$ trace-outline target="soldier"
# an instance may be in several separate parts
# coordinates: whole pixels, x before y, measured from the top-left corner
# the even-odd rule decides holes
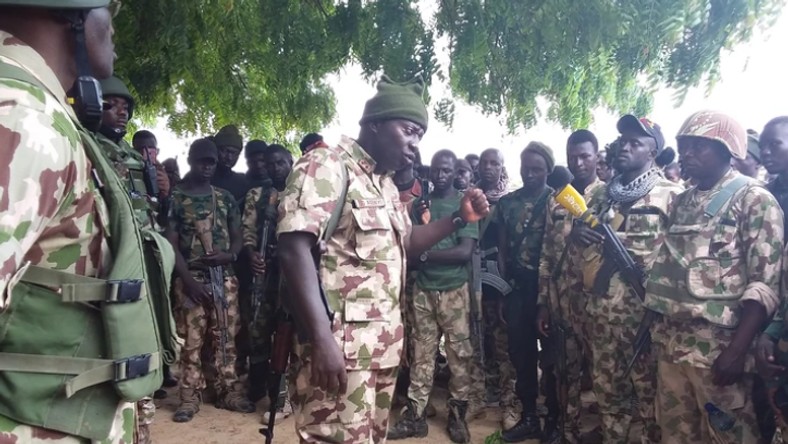
[[[167,213],[166,204],[171,189],[169,177],[165,168],[158,160],[159,149],[157,140],[154,134],[146,130],[140,130],[135,133],[132,138],[132,147],[134,152],[138,154],[138,160],[142,160],[143,174],[146,179],[145,184],[146,187],[145,192],[147,196],[156,217],[156,221],[160,227],[166,226],[166,217]],[[155,171],[155,180],[158,191],[158,196],[152,196],[148,186],[147,176],[151,175],[150,165]]]
[[[515,393],[515,371],[509,359],[505,324],[502,314],[502,294],[490,286],[484,286],[482,297],[484,328],[484,338],[485,364],[483,369],[474,370],[474,397],[485,397],[488,404],[499,402],[503,409],[502,422],[503,429],[507,430],[515,426],[519,419],[519,408]],[[500,275],[499,270],[491,270],[489,264],[498,264],[498,229],[495,219],[494,209],[501,197],[508,193],[508,175],[505,168],[502,151],[491,148],[482,152],[478,168],[480,179],[476,186],[482,190],[493,209],[491,215],[480,221],[479,236],[479,250],[482,272]]]
[[[729,116],[714,111],[701,111],[689,117],[678,132],[677,139],[684,170],[698,182],[696,186],[680,194],[672,204],[664,243],[650,272],[647,287],[646,307],[662,315],[651,328],[652,340],[657,343],[659,391],[657,398],[658,419],[663,430],[670,433],[664,442],[756,443],[759,435],[751,397],[754,356],[753,341],[780,304],[779,280],[782,262],[783,236],[783,216],[774,197],[750,179],[738,173],[730,167],[731,158],[746,158],[747,140],[745,130]]]
[[[213,141],[218,149],[219,157],[219,162],[216,167],[216,172],[210,184],[230,192],[237,202],[242,202],[249,188],[245,176],[231,169],[237,164],[244,145],[243,140],[236,125],[228,125],[221,128],[217,134],[213,136]]]
[[[681,183],[681,174],[680,167],[678,162],[674,162],[664,167],[663,172],[666,178],[671,181],[675,183]]]
[[[539,384],[537,369],[538,359],[537,337],[535,327],[538,286],[538,269],[545,224],[546,207],[552,190],[546,186],[546,178],[555,165],[551,149],[540,142],[530,142],[521,153],[521,173],[523,187],[501,198],[495,210],[495,223],[498,229],[499,264],[504,278],[513,283],[513,291],[501,301],[508,345],[508,355],[516,373],[516,393],[522,405],[521,417],[514,427],[503,431],[502,437],[505,442],[517,442],[541,437],[541,427],[536,408]],[[554,430],[558,413],[555,389],[547,393],[549,414],[548,425]]]
[[[477,183],[480,179],[479,170],[480,159],[479,155],[473,154],[469,154],[465,156],[465,159],[470,165],[474,175],[473,178],[473,183]]]
[[[452,443],[467,443],[471,439],[465,417],[467,413],[471,380],[469,373],[473,357],[470,334],[468,266],[478,235],[478,224],[474,223],[467,226],[441,241],[420,256],[413,291],[407,298],[406,310],[411,311],[408,319],[412,324],[411,346],[413,357],[411,361],[410,383],[407,411],[398,423],[389,429],[388,436],[391,440],[426,436],[428,432],[425,412],[432,389],[433,378],[435,373],[435,356],[438,351],[438,342],[441,335],[445,337],[446,355],[451,376],[449,383],[449,416],[447,429]],[[456,155],[449,150],[440,150],[433,157],[430,169],[434,190],[430,197],[429,207],[431,217],[438,219],[449,215],[458,210],[462,194],[453,188]]]
[[[244,152],[246,158],[247,168],[246,179],[249,190],[263,186],[270,186],[268,174],[265,161],[265,156],[268,144],[261,140],[251,140],[245,145]]]
[[[179,167],[177,162],[177,158],[169,158],[162,161],[163,168],[164,167],[168,177],[171,189],[180,182],[181,179]]]
[[[455,174],[454,187],[459,191],[463,192],[470,187],[473,182],[473,170],[467,160],[463,159],[457,159],[455,167]]]
[[[761,162],[761,150],[759,146],[759,136],[757,132],[753,130],[747,130],[748,143],[747,146],[747,155],[745,159],[733,159],[732,166],[741,174],[752,178],[760,180],[762,179]]]
[[[656,360],[643,358],[626,376],[626,367],[632,356],[633,342],[644,311],[641,306],[642,302],[615,267],[613,260],[601,247],[602,235],[583,224],[576,224],[573,238],[582,249],[576,262],[581,264],[582,272],[580,277],[587,302],[590,343],[593,359],[594,390],[600,409],[604,443],[627,443],[631,421],[632,395],[636,395],[639,401],[638,407],[644,430],[641,440],[644,444],[660,442],[660,431],[654,416],[654,401],[656,394]],[[614,159],[614,168],[619,173],[590,199],[589,206],[602,222],[610,224],[617,233],[635,262],[647,272],[652,264],[660,244],[668,208],[675,195],[682,191],[680,186],[665,179],[655,161],[664,151],[664,137],[659,126],[647,119],[628,115],[618,120],[617,129],[621,135]]]
[[[572,217],[551,195],[547,209],[544,238],[539,266],[539,281],[537,331],[551,342],[562,339],[550,336],[551,328],[559,327],[563,333],[564,344],[559,345],[564,351],[564,356],[555,356],[564,362],[556,362],[546,371],[553,372],[555,379],[562,381],[559,390],[563,419],[563,441],[573,444],[579,442],[581,404],[580,399],[583,352],[584,348],[583,333],[584,310],[577,310],[576,301],[582,298],[582,294],[569,295],[569,284],[566,278],[571,244],[567,240],[572,228]],[[597,178],[598,142],[594,134],[582,128],[569,135],[566,148],[569,170],[575,176],[571,186],[589,198],[603,183]],[[550,427],[546,427],[545,442],[560,442],[560,436],[552,432]]]
[[[12,442],[45,441],[58,444],[93,442],[119,443],[146,439],[135,431],[135,401],[156,389],[162,351],[150,307],[151,287],[146,277],[139,223],[135,220],[129,197],[91,132],[99,129],[101,105],[96,77],[107,78],[113,71],[112,17],[117,8],[108,1],[63,0],[49,1],[0,0],[0,152],[4,153],[0,206],[0,264],[0,322],[3,332],[0,342],[0,436]],[[172,271],[162,264],[156,272],[168,274]],[[136,279],[147,280],[141,287]]]
[[[189,422],[199,410],[201,402],[201,391],[206,388],[201,361],[201,351],[205,342],[209,343],[217,376],[217,407],[247,413],[255,411],[255,407],[242,393],[235,367],[236,353],[234,342],[239,320],[237,295],[238,283],[232,267],[242,246],[240,215],[234,200],[228,191],[209,185],[219,157],[215,145],[207,139],[199,139],[190,145],[189,158],[190,172],[182,182],[172,190],[167,237],[176,251],[176,276],[174,287],[179,335],[186,340],[181,354],[180,405],[174,415],[174,422]],[[221,267],[223,272],[218,278],[224,282],[213,282],[209,267]],[[220,304],[217,300],[222,289],[225,300]]]
[[[322,135],[315,133],[310,133],[305,135],[300,143],[299,147],[303,155],[314,149],[319,148],[325,148],[329,146],[324,142]]]
[[[292,170],[293,161],[292,154],[281,145],[273,144],[267,147],[263,159],[267,169],[266,177],[270,178],[266,185],[250,190],[246,196],[242,218],[244,246],[254,272],[264,278],[264,282],[256,284],[261,286],[255,289],[253,295],[259,299],[252,301],[250,333],[251,344],[249,386],[250,398],[255,402],[265,397],[269,362],[272,344],[271,339],[276,327],[275,322],[276,311],[279,307],[280,269],[276,254],[276,209],[279,203],[279,193],[284,191],[287,178]],[[292,408],[284,386],[284,401],[276,418],[277,422],[292,414]],[[265,261],[261,256],[260,241],[262,230],[267,226],[267,240]],[[263,423],[267,424],[270,419],[267,410],[263,415]],[[279,402],[275,399],[269,402]]]
[[[760,137],[759,146],[764,166],[768,173],[776,177],[768,183],[767,188],[775,197],[784,211],[788,210],[788,155],[786,155],[786,147],[788,147],[788,116],[782,116],[770,120],[765,126]],[[748,150],[750,140],[748,138]]]
[[[294,405],[296,429],[300,442],[385,443],[390,408],[398,366],[401,358],[404,330],[399,302],[405,275],[405,255],[414,258],[456,230],[485,216],[489,209],[483,194],[477,190],[466,191],[459,209],[450,216],[423,226],[412,226],[390,175],[413,164],[420,139],[427,127],[428,113],[422,100],[423,80],[398,85],[383,75],[376,95],[366,104],[357,141],[344,136],[337,147],[314,150],[300,159],[289,178],[282,200],[278,225],[280,261],[288,287],[287,305],[296,319],[299,332],[291,365],[291,399]],[[324,242],[325,250],[316,275],[313,250],[331,225],[337,227]]]

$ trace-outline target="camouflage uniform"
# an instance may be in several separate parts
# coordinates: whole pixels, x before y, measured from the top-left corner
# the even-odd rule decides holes
[[[220,400],[226,395],[240,390],[240,384],[235,370],[236,352],[234,338],[239,328],[238,295],[238,282],[231,265],[223,266],[224,276],[224,294],[228,302],[227,325],[227,342],[223,351],[220,344],[221,331],[218,327],[216,308],[212,305],[207,308],[199,303],[189,309],[186,304],[188,298],[183,287],[183,282],[179,277],[175,279],[174,288],[178,333],[185,341],[181,354],[181,369],[180,388],[182,397],[191,390],[199,391],[206,388],[201,353],[204,344],[209,342],[213,360],[213,368],[217,373],[217,395]],[[199,195],[189,194],[179,184],[173,190],[169,206],[169,228],[179,235],[178,249],[189,264],[190,272],[197,282],[210,286],[210,277],[207,268],[193,262],[206,253],[197,236],[196,222],[210,220],[214,251],[229,251],[231,230],[240,226],[240,215],[234,199],[226,190],[212,187],[211,195]]]
[[[297,162],[289,178],[279,210],[278,233],[307,232],[319,237],[323,234],[343,188],[347,186],[347,195],[336,231],[326,243],[327,251],[321,258],[319,273],[333,317],[332,328],[337,345],[344,353],[348,378],[348,391],[338,398],[311,384],[311,344],[298,340],[295,345],[295,355],[291,363],[291,396],[294,407],[296,430],[301,442],[337,442],[342,443],[385,442],[390,408],[404,337],[400,299],[405,279],[405,258],[404,241],[410,234],[411,224],[394,184],[389,176],[374,173],[376,162],[352,139],[343,137],[337,147],[311,151]],[[341,182],[340,168],[347,169],[348,184]]]
[[[599,402],[605,443],[627,443],[631,422],[631,397],[633,393],[638,396],[640,413],[644,426],[644,432],[641,436],[642,443],[655,443],[660,441],[660,430],[654,415],[654,402],[657,387],[655,359],[641,359],[633,368],[629,376],[624,376],[627,364],[632,358],[633,343],[640,321],[645,313],[640,300],[618,273],[612,274],[605,294],[595,294],[592,287],[598,270],[594,270],[592,265],[603,258],[602,245],[593,245],[582,252],[584,292],[587,301],[586,310],[591,321],[589,331],[593,357],[594,391]],[[661,177],[650,192],[626,207],[619,203],[610,201],[606,187],[599,188],[589,202],[589,206],[603,223],[612,223],[613,213],[623,216],[622,225],[616,231],[635,262],[647,272],[654,260],[661,243],[669,206],[677,194],[682,191],[681,186]]]
[[[748,185],[734,195],[716,216],[710,217],[705,213],[710,203],[726,185],[741,176],[731,169],[708,192],[692,188],[677,196],[670,213],[666,239],[652,268],[647,287],[646,307],[664,315],[652,328],[652,340],[658,344],[658,375],[660,390],[657,397],[658,418],[663,430],[670,430],[670,442],[755,443],[759,436],[751,395],[754,360],[754,347],[749,350],[745,362],[745,372],[741,381],[725,388],[712,384],[711,367],[722,351],[729,345],[737,328],[741,301],[750,300],[763,305],[768,316],[772,315],[780,304],[779,285],[782,261],[783,239],[783,217],[775,198],[761,187]],[[735,426],[727,433],[711,429],[702,406],[709,401],[735,419]],[[691,260],[692,268],[688,271],[682,263]],[[689,288],[699,297],[690,296]],[[724,298],[708,296],[725,294]]]
[[[470,301],[467,266],[428,264],[421,265],[416,274],[416,280],[411,297],[407,301],[406,309],[413,334],[410,338],[410,345],[413,355],[411,363],[411,382],[407,397],[415,404],[414,414],[419,417],[426,407],[432,390],[435,368],[435,358],[441,335],[445,336],[445,352],[451,376],[449,384],[449,400],[468,401],[471,387],[470,369],[473,356],[470,333]],[[459,208],[461,196],[456,190],[453,196],[442,199],[431,198],[430,208],[431,216],[436,220],[450,215]],[[478,224],[474,222],[439,242],[432,250],[438,250],[456,247],[464,239],[476,239],[478,235]]]
[[[538,270],[545,227],[547,209],[547,201],[552,190],[547,187],[540,195],[528,196],[523,188],[501,198],[496,208],[496,224],[500,230],[504,230],[507,243],[507,259],[506,273],[512,283],[513,291],[504,299],[504,312],[506,317],[508,348],[507,360],[511,363],[516,373],[515,393],[522,404],[523,414],[535,414],[539,383],[537,368],[539,358],[537,344],[538,339],[535,326],[538,291]],[[557,414],[554,389],[548,396],[548,407],[553,415]]]
[[[18,278],[15,273],[26,262],[83,276],[100,277],[100,270],[107,270],[111,260],[105,228],[98,220],[109,221],[108,210],[92,180],[91,166],[74,122],[76,117],[72,108],[66,101],[66,93],[55,74],[42,57],[30,47],[6,32],[0,30],[0,62],[19,67],[31,74],[45,86],[46,90],[16,80],[0,79],[0,152],[4,158],[0,165],[0,240],[0,311],[8,307],[9,286]],[[85,444],[90,440],[20,423],[0,415],[0,440],[20,443],[43,439],[52,444]],[[117,406],[110,434],[102,443],[130,443],[134,432],[135,404],[121,401]]]

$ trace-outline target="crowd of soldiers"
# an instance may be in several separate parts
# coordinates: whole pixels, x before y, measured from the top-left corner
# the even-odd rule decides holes
[[[270,440],[276,421],[293,413],[300,442],[374,443],[429,435],[430,398],[441,362],[449,372],[446,433],[452,442],[469,443],[469,424],[494,403],[502,409],[501,441],[629,443],[633,417],[640,418],[643,443],[751,443],[779,441],[788,405],[788,336],[784,329],[784,206],[788,203],[788,117],[774,118],[757,134],[720,112],[702,111],[689,116],[676,136],[679,163],[656,122],[626,114],[616,124],[620,137],[601,150],[596,136],[585,128],[572,132],[566,143],[567,167],[557,166],[552,148],[538,141],[527,144],[520,154],[521,188],[511,191],[502,151],[493,148],[461,159],[449,149],[436,152],[428,165],[421,165],[418,146],[429,124],[421,78],[401,84],[383,76],[361,115],[359,135],[330,145],[314,132],[303,138],[297,163],[286,146],[244,139],[234,124],[191,143],[188,154],[189,171],[181,178],[174,158],[160,161],[156,135],[143,129],[126,141],[126,129],[136,104],[125,82],[112,75],[112,17],[119,5],[103,0],[0,0],[0,251],[0,442],[149,442],[156,398],[168,396],[162,387],[179,387],[174,422],[190,422],[209,397],[218,408],[250,414],[265,396],[272,407],[263,417]],[[580,434],[582,378],[591,379],[600,425],[595,434]],[[248,173],[232,171],[243,152]],[[403,407],[390,424],[391,409]]]

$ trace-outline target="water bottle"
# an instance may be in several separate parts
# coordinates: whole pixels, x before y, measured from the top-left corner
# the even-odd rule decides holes
[[[716,407],[713,403],[705,403],[705,409],[708,414],[711,427],[715,430],[721,432],[726,432],[732,429],[735,424],[735,420],[732,416]]]

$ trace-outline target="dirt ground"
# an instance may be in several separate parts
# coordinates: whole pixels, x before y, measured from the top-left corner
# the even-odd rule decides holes
[[[226,444],[264,442],[264,437],[258,432],[264,404],[258,405],[258,412],[250,414],[243,414],[217,409],[211,404],[204,404],[199,412],[191,422],[183,424],[174,423],[171,418],[177,406],[177,389],[169,389],[169,396],[163,400],[156,400],[157,410],[152,432],[154,444]],[[428,420],[430,429],[427,437],[419,439],[409,439],[396,442],[407,444],[425,443],[450,444],[446,430],[445,390],[436,387],[432,402],[437,411],[437,416]],[[498,430],[500,422],[500,410],[496,408],[488,408],[485,417],[471,422],[469,426],[473,444],[483,444],[486,438]],[[276,425],[274,443],[296,444],[298,441],[295,434],[292,416]],[[595,415],[589,414],[585,408],[583,431],[591,430],[598,422]],[[633,429],[630,434],[631,442],[639,442],[640,424],[633,424]],[[583,396],[585,406],[589,405],[594,398],[589,392]],[[538,444],[537,440],[527,442],[527,444]]]

